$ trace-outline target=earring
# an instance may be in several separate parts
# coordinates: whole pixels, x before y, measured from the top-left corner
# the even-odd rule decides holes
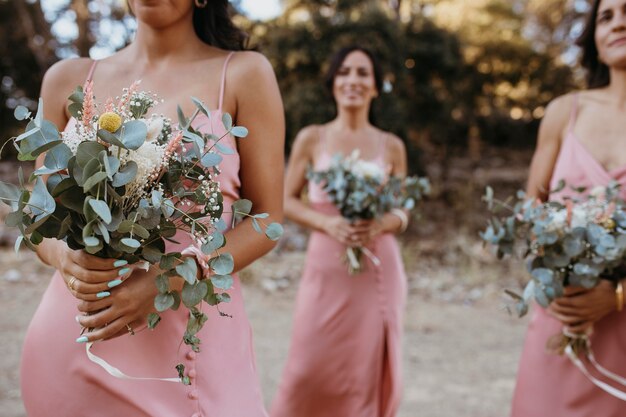
[[[204,8],[207,6],[208,2],[208,0],[194,0],[195,6],[198,8]]]

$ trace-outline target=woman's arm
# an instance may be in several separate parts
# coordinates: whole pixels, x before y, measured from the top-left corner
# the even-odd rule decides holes
[[[227,85],[231,86],[231,91],[234,95],[225,99],[227,104],[234,102],[236,124],[244,126],[249,130],[249,135],[238,142],[238,149],[241,160],[240,176],[241,184],[241,198],[249,199],[253,204],[252,213],[269,213],[269,218],[262,220],[268,224],[272,222],[282,222],[283,218],[284,137],[285,133],[284,111],[280,94],[272,67],[265,57],[255,52],[242,52],[235,55],[231,62]],[[225,234],[227,244],[221,251],[232,255],[235,261],[235,271],[240,270],[272,249],[275,243],[263,235],[254,232],[250,217],[246,219]]]
[[[567,127],[573,104],[573,95],[566,95],[558,98],[552,101],[548,106],[544,117],[540,125],[536,148],[531,163],[529,171],[529,176],[527,184],[527,196],[538,198],[544,201],[548,200],[550,183],[561,145],[563,135]]]
[[[306,175],[307,170],[313,162],[313,156],[319,142],[319,126],[310,126],[301,130],[295,139],[287,169],[287,174],[285,180],[285,214],[291,220],[310,229],[327,234],[343,244],[350,245],[355,244],[352,238],[356,229],[345,219],[340,215],[328,215],[313,209],[301,199],[302,192],[307,182]]]

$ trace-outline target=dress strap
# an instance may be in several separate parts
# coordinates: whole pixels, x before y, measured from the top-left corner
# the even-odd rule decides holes
[[[571,131],[573,130],[576,120],[578,112],[578,93],[575,93],[572,98],[572,102],[568,130]]]
[[[234,54],[234,50],[228,54],[228,55],[225,60],[223,65],[221,81],[220,88],[219,99],[218,108],[220,112],[222,111],[224,95],[225,90],[226,72],[228,64],[230,60]]]
[[[93,75],[96,67],[99,61],[97,60],[93,60],[89,71],[87,77],[85,81],[85,85],[88,82],[93,80]]]
[[[380,137],[379,144],[378,158],[379,158],[384,162],[386,159],[387,141],[388,133],[384,132],[382,132]]]

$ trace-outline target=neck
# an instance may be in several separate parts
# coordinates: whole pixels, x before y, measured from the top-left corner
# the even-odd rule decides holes
[[[352,109],[338,108],[338,115],[336,119],[337,126],[342,129],[350,130],[354,131],[364,129],[370,126],[368,115],[370,108]]]
[[[165,63],[172,61],[181,62],[190,61],[198,56],[198,52],[201,48],[207,46],[197,36],[191,22],[191,16],[182,19],[177,23],[161,29],[153,28],[139,22],[137,33],[135,39],[127,49],[135,63],[151,66],[152,64]]]
[[[617,105],[621,108],[626,108],[626,69],[613,69],[613,67],[610,71],[610,83],[608,87],[608,91],[611,96],[615,101]]]

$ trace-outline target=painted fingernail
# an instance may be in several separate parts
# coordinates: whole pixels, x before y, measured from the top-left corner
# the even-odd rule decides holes
[[[114,267],[120,267],[128,264],[129,263],[125,260],[117,260],[113,263]]]
[[[110,288],[116,287],[122,283],[122,280],[120,279],[116,279],[109,282],[108,282],[107,286]]]
[[[103,291],[98,293],[95,295],[99,298],[103,298],[109,296],[110,296],[110,292],[106,291]]]
[[[79,319],[80,321],[80,316],[79,315],[75,316],[75,318],[76,322],[80,324],[80,323]]]
[[[88,337],[86,336],[80,336],[82,337],[78,337],[76,340],[77,343],[86,343],[88,341]]]
[[[130,268],[124,268],[120,270],[119,269],[118,274],[121,276],[125,275],[130,272]]]

